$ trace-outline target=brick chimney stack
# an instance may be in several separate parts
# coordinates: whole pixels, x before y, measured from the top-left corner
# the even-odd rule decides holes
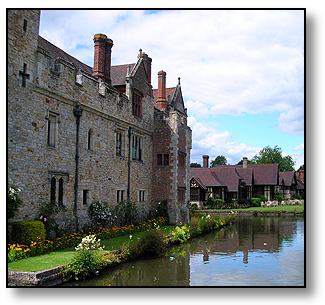
[[[248,162],[248,158],[247,157],[243,157],[243,168],[247,168]]]
[[[203,168],[209,168],[209,156],[207,155],[203,155]]]
[[[104,82],[108,84],[111,84],[111,76],[110,78],[111,70],[111,49],[113,45],[113,41],[110,39],[104,34],[95,34],[94,37],[94,41],[95,45],[94,50],[94,61],[93,76],[97,78],[99,81]]]
[[[156,107],[160,109],[161,110],[165,110],[167,109],[166,90],[166,72],[162,70],[158,72],[158,97],[156,103]]]

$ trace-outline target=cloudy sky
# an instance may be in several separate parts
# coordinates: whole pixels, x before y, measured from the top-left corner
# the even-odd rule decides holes
[[[230,164],[237,164],[244,156],[251,158],[267,145],[281,147],[284,155],[290,154],[296,163],[296,170],[304,163],[304,10],[165,10],[161,11],[125,10],[42,10],[41,15],[40,35],[88,65],[93,66],[93,34],[103,33],[113,40],[112,64],[135,63],[140,48],[152,58],[152,86],[157,89],[157,72],[163,70],[167,72],[167,87],[175,87],[180,76],[185,105],[188,110],[188,123],[193,132],[193,146],[191,154],[191,162],[202,163],[202,155],[208,154],[212,160],[219,155],[224,155]]]

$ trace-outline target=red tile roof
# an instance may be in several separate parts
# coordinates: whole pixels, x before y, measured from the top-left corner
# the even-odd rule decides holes
[[[191,178],[193,178],[197,180],[197,182],[205,188],[209,186],[223,186],[224,184],[214,175],[210,169],[211,168],[191,168],[190,170],[190,174]]]
[[[295,172],[293,171],[290,171],[286,172],[279,172],[279,184],[281,185],[283,184],[285,186],[291,186],[292,184],[296,184],[295,176]]]
[[[124,85],[126,84],[127,69],[129,65],[130,65],[131,72],[136,64],[134,63],[131,64],[128,64],[111,66],[111,76],[112,84],[113,86]]]
[[[190,177],[195,179],[199,184],[203,184],[205,188],[209,186],[227,186],[228,191],[238,191],[239,180],[241,180],[246,183],[246,185],[278,185],[278,164],[255,164],[253,165],[248,165],[246,169],[241,165],[218,165],[212,168],[190,168]]]
[[[248,163],[247,168],[252,168],[253,172],[254,182],[255,185],[277,185],[278,183],[278,164],[249,164]]]

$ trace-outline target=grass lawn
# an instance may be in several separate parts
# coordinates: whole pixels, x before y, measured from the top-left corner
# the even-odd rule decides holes
[[[245,209],[241,209],[223,210],[215,210],[218,211],[255,211],[264,213],[265,212],[291,212],[293,213],[294,211],[299,212],[304,212],[304,205],[283,205],[285,206],[269,207],[253,207]]]
[[[56,267],[68,264],[73,258],[75,251],[74,247],[63,250],[60,250],[49,253],[42,255],[28,258],[9,263],[8,264],[8,270],[22,271],[35,272]],[[124,242],[130,241],[130,235],[125,235],[105,240],[101,240],[100,243],[105,246],[104,250],[101,252],[107,252],[112,250],[116,250],[121,248]],[[176,227],[172,226],[165,226],[160,228],[160,231],[166,235],[170,234],[170,232]],[[135,241],[135,239],[140,238],[145,232],[140,232],[132,234],[132,240]]]

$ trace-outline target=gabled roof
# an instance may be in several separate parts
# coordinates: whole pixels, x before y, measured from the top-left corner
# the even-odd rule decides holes
[[[191,179],[194,178],[198,182],[205,188],[209,186],[224,186],[224,184],[214,175],[213,174],[210,168],[190,168],[190,175]]]
[[[234,167],[228,167],[220,166],[222,167],[206,168],[191,168],[190,173],[191,179],[195,179],[200,185],[204,186],[204,188],[216,186],[226,186],[228,191],[238,191],[239,181],[243,179]]]
[[[206,189],[206,187],[199,177],[191,177],[190,182],[191,180],[191,188],[192,186],[192,181],[194,181],[197,185],[198,183],[198,186],[202,189]]]
[[[279,184],[282,185],[287,186],[291,186],[293,184],[297,184],[296,179],[295,172],[293,171],[289,171],[287,172],[279,172]]]
[[[179,82],[175,89],[174,94],[171,101],[171,106],[175,109],[185,114],[185,110],[183,98],[181,88],[181,86]]]

